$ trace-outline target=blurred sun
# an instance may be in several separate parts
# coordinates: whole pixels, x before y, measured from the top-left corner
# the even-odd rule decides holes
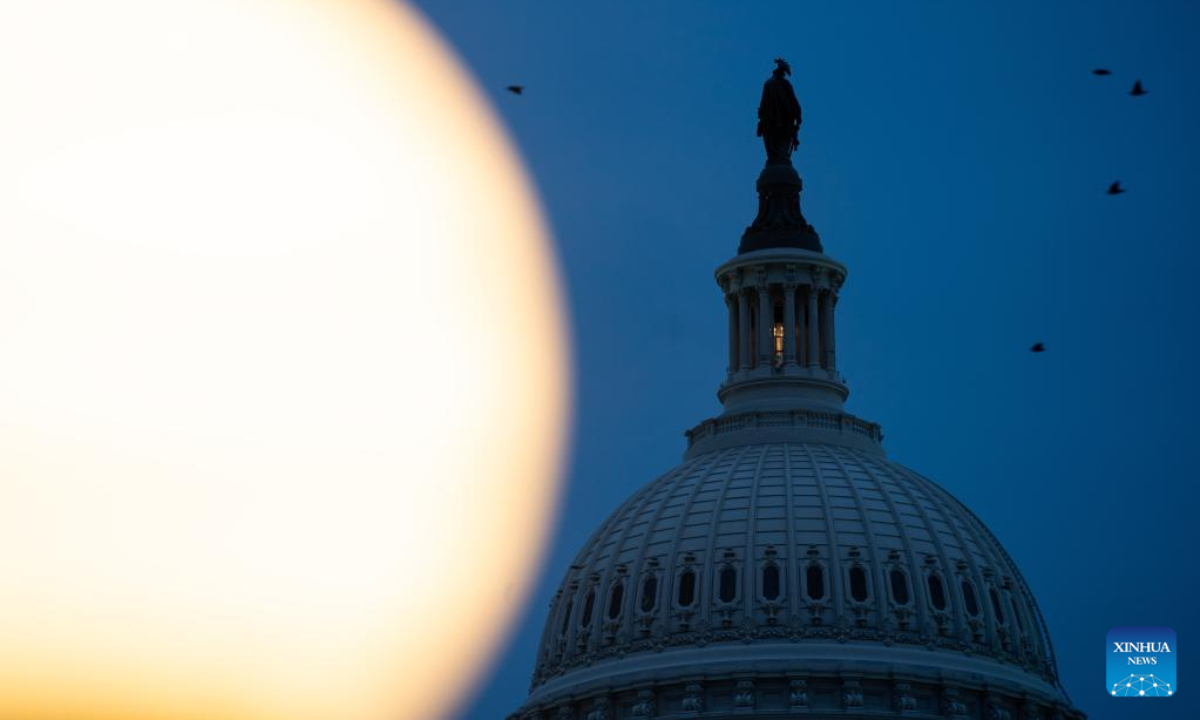
[[[348,720],[440,717],[470,689],[525,595],[554,507],[568,401],[563,306],[542,212],[518,157],[467,72],[433,30],[408,7],[379,0],[41,0],[0,9],[0,561],[0,716],[8,720]]]

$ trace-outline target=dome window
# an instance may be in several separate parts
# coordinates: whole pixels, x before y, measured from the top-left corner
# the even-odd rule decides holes
[[[778,566],[772,564],[764,567],[762,575],[762,594],[765,599],[771,601],[775,600],[780,597],[781,592],[780,571]]]
[[[909,601],[909,588],[906,575],[900,569],[892,569],[890,573],[890,581],[893,600],[900,605],[907,605]]]
[[[722,569],[719,578],[719,598],[721,602],[728,603],[733,601],[737,595],[737,582],[738,584],[737,572],[735,568],[728,566]]]
[[[1004,624],[1005,620],[999,594],[995,588],[991,588],[989,593],[995,617],[999,624]]]
[[[825,597],[824,578],[824,572],[822,566],[814,564],[808,566],[806,573],[806,589],[808,597],[813,600],[820,600]]]
[[[568,631],[571,617],[572,603],[569,599],[564,605],[563,617],[560,629],[560,635],[566,635]]]
[[[862,602],[866,601],[868,597],[867,580],[866,574],[864,570],[861,566],[855,565],[849,570],[850,590],[851,596],[855,601]]]
[[[1018,606],[1017,601],[1015,597],[1010,596],[1010,600],[1012,604],[1012,615],[1019,630],[1024,631],[1023,621]]]
[[[936,610],[945,610],[947,606],[946,597],[942,579],[937,574],[929,574],[927,581],[931,603]]]
[[[681,607],[689,607],[695,602],[695,585],[696,577],[694,571],[688,570],[683,573],[680,577],[678,592],[678,605]]]
[[[641,592],[641,596],[640,607],[643,612],[651,612],[655,607],[657,603],[657,577],[654,575],[649,575],[643,581]]]
[[[581,620],[581,625],[585,627],[590,626],[595,602],[595,589],[589,591],[585,599]]]
[[[624,592],[624,582],[619,582],[613,586],[610,594],[608,612],[608,619],[615,619],[619,617],[621,612]]]
[[[980,610],[976,596],[973,587],[968,580],[963,580],[961,586],[965,606],[968,613],[974,617],[978,617]]]

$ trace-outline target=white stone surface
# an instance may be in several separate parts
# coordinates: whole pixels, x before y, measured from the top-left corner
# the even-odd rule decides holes
[[[727,653],[744,644],[776,644],[784,656],[809,665],[834,659],[828,652],[839,640],[937,649],[947,655],[929,661],[928,666],[983,665],[1006,677],[1027,677],[1032,687],[1054,687],[1054,666],[1039,611],[1017,568],[983,523],[938,485],[874,452],[835,443],[746,443],[694,456],[636,493],[603,524],[579,553],[553,603],[540,650],[536,682],[565,688],[575,673],[622,673],[667,648],[700,647],[706,662],[721,662]],[[769,599],[763,596],[762,572],[769,563],[781,570],[780,596]],[[734,600],[721,602],[718,574],[728,566],[738,575]],[[689,570],[698,578],[693,605],[679,604],[679,582]],[[807,579],[809,565],[822,568],[824,591],[819,599],[810,597]],[[855,566],[863,569],[867,593],[862,602],[851,596],[850,573]],[[940,578],[947,603],[943,610],[934,606],[928,579],[931,574]],[[901,573],[907,599],[900,603],[892,589],[892,571]],[[647,577],[655,577],[656,593],[643,607],[642,589]],[[583,625],[587,595],[593,594],[591,619]],[[964,582],[974,595],[975,613],[970,612]],[[622,598],[618,608],[611,598],[619,585]]]

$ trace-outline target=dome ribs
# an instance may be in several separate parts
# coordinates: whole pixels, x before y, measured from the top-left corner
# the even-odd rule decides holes
[[[758,459],[754,477],[750,485],[750,492],[748,500],[747,526],[744,555],[741,565],[740,582],[744,618],[752,619],[757,616],[756,607],[758,596],[758,571],[760,554],[757,549],[758,541],[756,530],[758,493],[767,459],[774,452],[778,453],[778,446],[767,445]]]
[[[923,601],[926,597],[924,583],[920,582],[922,578],[920,567],[911,535],[911,528],[898,508],[891,492],[884,488],[883,483],[871,470],[869,456],[863,453],[854,453],[863,474],[875,487],[895,520],[908,567],[910,598],[909,607],[915,608],[918,628],[923,628],[931,621],[927,604]]]
[[[946,549],[941,537],[932,521],[926,508],[914,495],[910,489],[904,485],[889,479],[888,484],[892,485],[909,500],[909,502],[916,510],[924,524],[937,553],[937,565],[943,588],[946,593],[946,579],[949,575],[951,568],[941,566],[945,564],[943,559],[950,557]],[[882,468],[876,463],[874,458],[864,453],[858,453],[858,460],[865,465],[874,465],[877,472],[882,472]],[[921,588],[918,592],[919,597],[928,598],[928,582],[920,582]],[[874,472],[872,476],[883,492],[885,485]],[[924,574],[918,570],[914,577],[924,579]],[[960,631],[959,623],[956,622],[955,631]],[[883,493],[890,497],[892,491],[888,490]],[[950,608],[952,616],[954,609],[951,604]],[[902,514],[897,511],[897,516],[902,518]],[[915,553],[912,561],[916,564]]]
[[[791,454],[795,445],[791,443],[785,443],[782,447],[783,475],[782,479],[784,515],[787,539],[787,552],[782,560],[786,573],[784,578],[787,588],[787,602],[790,618],[798,618],[804,598],[800,589],[801,564],[800,559],[803,555],[796,538],[795,515],[792,511],[795,501]]]
[[[869,557],[867,563],[860,563],[865,566],[868,576],[872,578],[868,591],[868,600],[874,600],[877,615],[876,624],[883,624],[888,617],[886,596],[887,580],[879,552],[884,549],[876,536],[875,523],[868,513],[868,508],[851,473],[836,453],[827,452],[830,462],[836,466],[848,490],[853,498],[856,511],[861,520],[868,547],[876,551],[875,557]],[[850,551],[858,548],[851,547]]]
[[[971,518],[1003,557],[1012,573],[1018,590],[1013,596],[1021,595],[1032,617],[1032,624],[1036,631],[1033,636],[1040,642],[1039,661],[1044,664],[1057,683],[1057,663],[1047,625],[1029,585],[1024,579],[1017,565],[988,527],[978,517],[974,512],[947,492],[943,490],[947,496]],[[1065,692],[1065,688],[1058,686]]]
[[[1061,689],[1047,690],[1056,679],[1036,606],[1010,558],[978,519],[939,486],[873,451],[839,444],[768,441],[738,445],[695,455],[646,486],[619,507],[581,551],[557,594],[531,698],[555,697],[579,681],[666,663],[719,662],[729,653],[762,652],[764,658],[793,658],[811,679],[821,679],[807,669],[829,662],[844,648],[866,648],[873,643],[937,653],[912,656],[908,662],[940,668],[974,663],[974,672],[1029,684],[1030,692],[1062,704]],[[597,594],[587,643],[574,642],[555,655],[565,606],[573,604],[572,633],[585,631],[578,625],[582,602],[592,590]],[[810,599],[805,589],[807,567],[816,562],[825,591],[820,599]],[[678,605],[680,576],[686,570],[695,574],[694,598],[686,607]],[[639,589],[650,571],[657,577],[657,601],[641,609]],[[931,603],[928,576],[936,571],[948,603],[937,613]],[[971,618],[962,599],[962,580],[969,581],[978,604],[979,617]],[[610,619],[613,581],[626,582],[617,621]],[[761,596],[762,571],[770,563],[784,576],[772,576],[771,598]],[[1000,628],[1041,647],[1000,643]],[[999,591],[1006,622],[997,623],[990,589]],[[854,589],[861,602],[851,599],[850,566],[862,567]],[[720,579],[724,567],[737,576],[725,578],[723,602]],[[939,631],[931,623],[935,615],[945,618]]]
[[[696,468],[692,466],[685,466],[670,489],[661,488],[658,482],[651,483],[646,489],[654,488],[655,492],[643,492],[634,494],[638,502],[625,507],[619,536],[613,544],[607,564],[601,573],[599,584],[606,598],[617,580],[615,576],[622,567],[625,575],[629,577],[629,568],[621,561],[629,535],[637,525],[644,508],[655,498],[661,496],[660,509],[680,483],[687,479]],[[622,626],[633,623],[626,623],[626,618],[632,618],[633,613],[628,611],[628,603],[621,609],[618,617],[610,621],[601,622],[606,631],[597,640],[607,645],[616,642]],[[648,522],[641,545],[643,552],[649,544],[649,536],[645,534],[652,531],[652,526]],[[641,567],[634,565],[632,577],[637,577]]]
[[[990,596],[992,591],[1002,589],[1005,576],[1012,577],[1018,573],[1015,565],[1001,544],[986,526],[975,514],[943,488],[922,476],[923,481],[932,487],[945,503],[958,509],[957,518],[971,530],[977,539],[975,544],[989,565],[984,571],[984,583],[980,586],[982,594]],[[985,602],[985,612],[993,624],[993,637],[999,638],[1002,633],[1012,636],[1012,631],[995,612],[996,608],[992,602]],[[1015,655],[1019,655],[1019,645],[1011,642],[1011,647],[1005,649]],[[996,573],[1000,574],[999,578],[994,577]]]
[[[660,564],[668,580],[664,584],[667,601],[658,603],[654,611],[660,624],[665,628],[669,627],[671,610],[677,597],[673,592],[676,569],[669,561],[674,556],[683,522],[681,522],[673,540],[670,549]],[[637,573],[644,573],[653,533],[661,519],[664,511],[691,473],[680,473],[680,477],[672,484],[670,490],[664,493],[646,530],[647,538],[642,544],[637,560]],[[720,453],[700,472],[695,477],[695,486],[689,496],[689,500],[686,506],[680,510],[681,518],[686,516],[691,506],[691,500],[716,469],[722,466],[722,461],[735,453],[731,449]],[[660,593],[665,591],[660,587]]]
[[[845,614],[845,589],[841,580],[842,576],[841,563],[836,550],[838,546],[835,524],[832,516],[828,493],[819,471],[818,465],[810,445],[805,443],[802,447],[809,461],[809,466],[813,474],[814,482],[821,498],[821,507],[827,535],[827,556],[828,570],[825,579],[827,597],[831,599],[833,616],[835,620]]]
[[[749,479],[752,484],[757,481],[757,471],[761,465],[763,456],[766,452],[766,445],[746,446],[746,453],[739,455],[738,460],[730,469],[723,483],[719,495],[714,502],[706,548],[701,558],[700,589],[699,597],[701,621],[710,627],[714,625],[712,617],[716,594],[713,590],[717,579],[718,570],[717,561],[718,530],[730,495],[730,488],[743,472],[742,465],[750,451],[757,451],[753,458],[755,474]]]
[[[671,621],[671,612],[676,607],[678,596],[676,585],[682,566],[679,561],[687,554],[681,551],[680,547],[687,524],[686,520],[694,506],[696,497],[700,494],[714,472],[719,468],[723,469],[731,476],[750,448],[743,447],[716,452],[717,461],[697,480],[680,512],[680,519],[676,526],[665,566],[671,574],[668,595],[670,602],[663,604],[664,626],[668,633],[672,632]],[[698,601],[702,602],[704,595],[702,591],[705,580],[705,574],[700,572],[697,579],[697,585],[701,592]],[[701,569],[708,560],[701,558],[700,564]],[[723,465],[719,460],[728,459],[728,464]],[[692,608],[699,603],[693,602]]]
[[[964,561],[970,569],[969,577],[975,589],[976,601],[984,607],[982,614],[985,627],[982,636],[986,638],[994,638],[998,628],[995,619],[982,600],[988,586],[984,572],[975,556],[980,544],[968,539],[965,534],[972,531],[950,509],[943,496],[945,491],[931,481],[918,474],[905,470],[913,481],[912,486],[924,494],[927,499],[937,507],[943,523],[950,527],[960,546]],[[952,585],[961,603],[967,602],[962,596],[961,577]],[[966,617],[967,624],[972,625],[972,618]]]
[[[624,515],[627,508],[655,489],[656,483],[648,483],[622,503],[611,514],[590,537],[569,569],[561,591],[564,595],[563,601],[574,603],[583,599],[590,588],[596,587],[596,583],[591,580],[590,573],[583,572],[594,565],[597,550],[603,547],[603,540],[607,538],[611,529]],[[568,657],[576,654],[577,640],[579,636],[581,614],[577,612],[572,614],[577,618],[571,621],[567,635],[562,639],[565,645],[564,656]],[[543,632],[543,643],[553,636],[555,628],[553,622],[548,622]],[[578,592],[569,595],[564,591],[568,589],[571,579],[579,582]],[[579,559],[586,553],[586,560]]]

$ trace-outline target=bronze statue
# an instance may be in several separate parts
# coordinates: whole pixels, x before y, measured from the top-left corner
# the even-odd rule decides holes
[[[786,76],[791,74],[790,66],[783,58],[775,59],[776,66],[771,78],[764,83],[762,97],[758,111],[757,135],[762,137],[767,155],[767,164],[790,164],[790,156],[798,145],[798,130],[801,123],[801,109],[791,84]]]
[[[786,60],[778,57],[773,75],[764,85],[758,113],[758,136],[762,137],[768,159],[756,182],[759,204],[757,215],[742,237],[739,253],[784,247],[798,248],[820,253],[823,249],[817,232],[805,219],[800,208],[800,199],[803,183],[791,160],[791,155],[798,145],[798,132],[801,121],[801,109],[787,76],[792,72]]]

